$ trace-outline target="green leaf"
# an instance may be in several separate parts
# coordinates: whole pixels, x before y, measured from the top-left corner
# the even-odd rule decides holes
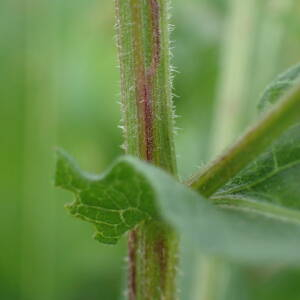
[[[56,184],[71,191],[75,194],[75,201],[67,206],[73,215],[91,223],[96,226],[96,238],[100,241],[106,243],[115,243],[125,231],[150,218],[157,219],[163,218],[179,232],[182,238],[205,253],[222,257],[233,260],[265,263],[269,262],[300,263],[300,222],[292,221],[246,211],[224,210],[215,207],[206,199],[194,191],[177,181],[165,172],[148,164],[131,157],[124,157],[118,160],[109,171],[100,176],[89,175],[80,171],[69,157],[63,152],[59,151],[57,167]]]
[[[280,217],[295,218],[299,221],[299,211],[293,211],[300,209],[300,126],[296,125],[285,133],[277,142],[273,144],[269,150],[260,156],[256,161],[252,163],[242,171],[219,191],[214,195],[213,199],[220,204],[254,210],[261,213],[277,214]]]
[[[263,110],[267,109],[270,105],[274,104],[279,99],[300,80],[300,64],[297,65],[292,67],[286,71],[282,74],[281,74],[268,86],[267,87],[263,93],[263,94],[259,103],[259,110]]]
[[[299,222],[300,195],[300,127],[299,121],[291,127],[262,154],[245,168],[212,197],[215,203],[222,205],[223,207],[254,211],[257,213],[271,215],[274,217]],[[281,75],[272,83],[268,87],[261,100],[260,107],[264,108],[268,105],[274,105],[288,89],[292,88],[298,81],[300,77],[300,64]],[[300,111],[296,113],[300,115]]]
[[[72,159],[64,152],[60,150],[57,152],[56,185],[75,193],[75,202],[65,205],[72,215],[95,225],[97,230],[95,238],[101,242],[109,244],[115,244],[124,232],[129,230],[142,221],[156,215],[155,203],[154,199],[153,191],[146,179],[138,173],[138,170],[130,163],[131,159],[129,158],[121,160],[117,163],[106,173],[100,176],[93,175],[81,172]]]
[[[300,85],[298,84],[292,88],[283,96],[277,99],[280,100],[267,112],[240,138],[219,157],[205,168],[190,178],[187,184],[197,190],[203,195],[210,196],[216,192],[230,180],[257,158],[261,154],[268,150],[268,148],[293,126],[300,123]]]

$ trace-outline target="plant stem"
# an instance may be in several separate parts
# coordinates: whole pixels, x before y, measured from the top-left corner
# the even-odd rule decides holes
[[[280,1],[275,5],[269,1],[260,1],[256,0],[248,1],[231,0],[229,19],[225,36],[221,75],[218,92],[216,112],[214,118],[214,128],[211,153],[217,154],[231,143],[238,133],[254,116],[256,105],[249,99],[254,99],[272,78],[280,60],[281,46],[285,28],[284,23],[279,19],[291,9],[292,0]],[[200,286],[197,290],[197,299],[224,299],[231,288],[229,278],[234,276],[231,264],[213,257],[199,257],[199,268]],[[250,209],[256,211],[258,204],[251,201],[232,199],[218,199],[213,203],[233,207],[237,209]],[[264,205],[260,209],[270,216],[276,216],[278,212],[289,215],[289,211],[277,211],[277,207]]]
[[[249,91],[249,81],[251,76],[249,71],[253,60],[253,46],[255,38],[255,26],[257,15],[257,0],[246,1],[234,0],[229,0],[229,13],[227,18],[221,57],[221,64],[220,73],[213,119],[213,129],[211,139],[210,152],[213,157],[218,154],[228,146],[234,140],[242,126],[245,115]],[[198,259],[197,278],[197,289],[195,293],[195,299],[208,300],[212,300],[223,299],[227,289],[230,275],[230,268],[228,263],[220,259],[199,254]]]
[[[121,102],[122,106],[124,135],[125,140],[124,147],[127,154],[135,155],[164,169],[176,176],[176,165],[173,136],[173,109],[171,95],[171,88],[169,54],[168,7],[168,0],[115,0],[116,10],[117,32],[121,80]],[[158,299],[171,300],[176,299],[175,274],[177,255],[177,238],[170,228],[165,224],[152,221],[141,225],[129,234],[128,296],[130,300],[149,299]]]
[[[209,300],[224,299],[224,295],[227,288],[228,283],[230,276],[230,269],[228,263],[218,258],[212,257],[202,256],[198,256],[199,271],[196,276],[197,284],[195,283],[196,288],[193,295],[193,300]]]
[[[248,71],[251,79],[249,80],[250,92],[247,99],[257,99],[257,97],[274,78],[281,71],[282,67],[286,67],[286,65],[283,61],[283,57],[291,57],[285,53],[289,47],[285,44],[285,39],[289,30],[288,22],[283,21],[289,17],[294,10],[293,5],[294,0],[287,0],[285,1],[277,1],[276,3],[271,1],[257,1],[258,11],[259,9],[256,33],[257,36],[255,41],[254,58],[251,62],[251,66]],[[256,105],[253,105],[253,101],[248,101],[248,105],[246,104],[247,117],[244,121],[245,125],[249,120],[248,114],[251,118],[257,114],[257,109]],[[290,65],[292,61],[290,59],[288,65]]]
[[[213,155],[218,154],[233,141],[237,135],[245,117],[243,114],[246,108],[249,85],[248,84],[251,77],[249,70],[251,66],[251,61],[255,36],[255,24],[257,12],[257,0],[248,1],[232,0],[229,1],[230,13],[228,17],[227,28],[225,34],[224,45],[222,53],[222,65],[220,77],[213,124],[212,147],[211,151]]]
[[[197,174],[189,180],[188,184],[205,196],[210,196],[219,188],[235,175],[243,168],[263,151],[277,138],[287,129],[292,125],[300,120],[300,86],[297,87],[288,93],[260,120],[241,137],[233,146],[199,174]]]

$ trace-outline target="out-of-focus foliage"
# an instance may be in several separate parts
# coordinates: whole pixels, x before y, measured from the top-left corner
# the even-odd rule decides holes
[[[119,298],[125,267],[125,239],[115,247],[101,246],[90,238],[91,228],[69,217],[63,208],[63,203],[70,201],[71,195],[53,188],[54,149],[56,145],[64,147],[76,157],[84,169],[97,172],[101,171],[117,156],[123,152],[119,147],[122,142],[121,132],[117,126],[119,122],[119,79],[114,38],[114,14],[113,1],[105,0],[64,0],[5,0],[0,2],[0,84],[1,88],[0,121],[0,155],[1,159],[0,180],[0,228],[1,244],[0,267],[0,298],[11,300],[66,300],[97,299],[112,300]],[[176,138],[181,175],[185,176],[205,162],[210,155],[209,140],[213,117],[213,110],[224,62],[224,42],[230,43],[231,36],[226,26],[236,0],[173,0],[172,23],[177,27],[172,36],[174,49],[173,64],[179,72],[174,81],[179,130]],[[299,0],[246,0],[255,2],[254,26],[251,30],[251,48],[246,71],[250,78],[245,89],[248,101],[243,127],[252,120],[260,91],[276,74],[299,61],[300,45]],[[243,299],[298,299],[300,292],[297,283],[300,279],[299,271],[283,269],[279,266],[271,270],[250,270],[244,267],[237,267],[239,286],[250,286],[242,290]],[[232,289],[228,300],[242,294]],[[241,48],[245,36],[241,36],[239,44]],[[244,28],[244,23],[235,25]],[[233,74],[238,77],[244,74]]]

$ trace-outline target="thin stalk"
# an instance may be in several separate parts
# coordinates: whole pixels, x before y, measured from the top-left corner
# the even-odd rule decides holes
[[[288,93],[268,112],[251,128],[230,148],[199,174],[196,174],[187,184],[197,190],[203,195],[209,197],[219,188],[235,175],[243,168],[263,151],[277,138],[292,125],[300,120],[300,85],[299,85]]]
[[[249,93],[249,86],[251,62],[253,51],[253,46],[255,39],[255,23],[257,15],[257,0],[251,0],[243,1],[237,0],[230,0],[230,13],[228,17],[227,28],[225,34],[224,45],[222,53],[221,62],[222,66],[221,71],[213,121],[213,129],[211,153],[214,155],[218,154],[234,140],[237,136],[245,118],[244,114],[247,102],[247,97]]]
[[[193,294],[193,300],[210,300],[223,299],[225,293],[230,279],[230,269],[228,263],[220,259],[212,257],[203,256],[199,256],[198,259],[199,271],[196,276],[197,284],[195,284],[195,290]]]
[[[135,155],[164,169],[176,176],[176,165],[173,136],[173,109],[171,95],[171,87],[169,53],[168,8],[168,0],[116,0],[117,43],[119,52],[119,56],[121,79],[121,100],[123,116],[124,140],[125,138],[124,148],[127,154]],[[177,258],[177,238],[174,233],[166,224],[152,221],[139,226],[129,234],[128,244],[129,250],[128,261],[128,296],[129,300],[150,299],[158,299],[171,300],[176,299],[176,289],[175,285]]]
[[[255,53],[254,58],[251,63],[251,70],[248,72],[252,78],[249,80],[251,88],[247,99],[257,99],[261,92],[267,85],[278,73],[283,64],[282,59],[287,56],[286,51],[289,47],[285,43],[285,39],[289,30],[288,23],[283,21],[288,18],[295,9],[293,6],[294,0],[286,0],[284,1],[277,1],[276,3],[272,1],[262,1],[257,3],[259,7],[259,18],[256,32],[257,36],[255,44]],[[251,118],[257,114],[257,106],[253,105],[253,101],[247,101],[247,118],[245,118],[244,124],[247,124]],[[288,64],[291,64],[291,59]]]
[[[256,89],[256,94],[263,90],[268,83],[278,72],[282,63],[282,57],[286,48],[284,42],[284,38],[288,30],[288,24],[284,22],[285,18],[289,17],[294,8],[293,7],[294,0],[286,0],[284,1],[279,1],[275,4],[271,1],[262,2],[261,22],[259,35],[257,43],[258,44],[257,57],[257,65],[255,67],[254,85]]]
[[[213,131],[211,141],[211,155],[214,156],[219,153],[231,143],[238,134],[242,126],[248,99],[251,61],[253,60],[253,46],[255,38],[255,27],[257,15],[257,0],[244,1],[236,0],[231,0],[229,3],[229,13],[227,19],[222,50],[220,75],[213,119]],[[212,300],[223,299],[227,289],[230,276],[230,269],[229,264],[222,260],[207,256],[199,255],[197,259],[198,263],[197,271],[198,275],[197,289],[195,292],[195,299],[208,300]]]
[[[255,115],[256,104],[248,100],[257,98],[258,94],[274,75],[278,64],[285,27],[280,18],[291,9],[292,0],[280,1],[274,5],[273,1],[244,1],[232,0],[231,5],[231,11],[227,28],[222,67],[214,124],[215,125],[211,153],[216,154],[229,145],[237,134]],[[223,299],[229,287],[230,282],[229,278],[233,276],[230,264],[215,258],[201,257],[199,271],[202,280],[199,289],[201,297],[197,299]],[[233,202],[242,208],[255,210],[255,204],[251,202],[235,201]],[[223,205],[230,206],[231,200]],[[268,215],[274,215],[272,208]],[[268,210],[269,206],[260,208]],[[222,285],[223,289],[218,286]]]

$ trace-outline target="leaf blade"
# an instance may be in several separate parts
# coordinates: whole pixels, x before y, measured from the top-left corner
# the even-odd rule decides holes
[[[300,128],[299,121],[290,128],[253,162],[251,163],[241,171],[214,195],[215,200],[221,203],[225,201],[226,205],[233,204],[240,208],[252,206],[256,202],[261,202],[262,206],[271,204],[276,205],[273,207],[269,206],[270,210],[276,209],[300,210]],[[263,94],[259,104],[259,109],[264,110],[271,109],[289,89],[298,84],[300,77],[300,64],[289,69],[285,72],[277,77],[266,89]],[[245,201],[236,201],[236,199],[244,199]],[[300,116],[300,109],[296,111]],[[299,212],[290,212],[296,214]]]
[[[282,205],[291,208],[300,209],[300,126],[296,125],[287,132],[263,154],[255,161],[248,166],[214,195],[217,197],[227,196],[231,195],[237,197],[246,197],[262,201],[271,202],[275,204]]]
[[[300,254],[297,250],[300,246],[300,224],[257,214],[247,211],[240,211],[221,209],[213,206],[210,201],[179,182],[165,172],[148,164],[131,157],[123,157],[112,166],[109,171],[100,176],[92,176],[82,173],[74,174],[75,178],[82,176],[89,181],[90,186],[96,185],[97,189],[91,189],[97,193],[97,199],[105,196],[108,202],[115,203],[121,211],[137,213],[130,216],[123,216],[115,219],[110,216],[94,215],[84,210],[80,212],[85,220],[95,225],[97,230],[96,237],[100,242],[112,244],[117,242],[121,235],[131,228],[149,218],[159,220],[163,219],[177,230],[183,239],[187,240],[204,253],[221,257],[231,260],[254,263],[271,263],[280,260],[284,263],[291,264],[300,263]],[[64,170],[73,170],[80,172],[78,168],[73,166],[73,161],[63,153],[58,153],[58,161],[63,160],[63,166],[70,164],[69,168],[64,167]],[[76,211],[75,216],[82,218],[78,213],[78,207],[82,204],[79,200],[86,202],[89,198],[78,200],[78,190],[72,188],[76,196],[75,203]],[[66,173],[67,183],[73,182],[77,184],[76,180],[70,181],[71,174]],[[57,178],[59,183],[64,182],[63,178]],[[59,177],[64,173],[58,171]],[[86,190],[86,186],[80,186]],[[113,224],[113,228],[108,226]],[[78,182],[86,182],[82,180]]]

